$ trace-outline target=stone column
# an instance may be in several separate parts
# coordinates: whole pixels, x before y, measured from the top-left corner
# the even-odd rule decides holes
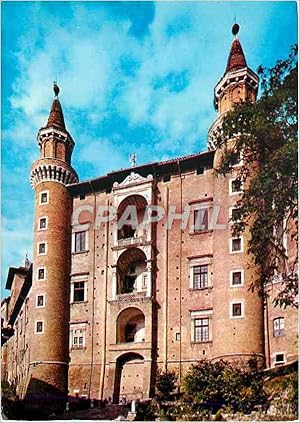
[[[112,272],[112,300],[116,300],[117,296],[117,270],[116,266],[114,266]]]
[[[149,260],[147,262],[147,297],[151,297],[152,295],[152,262],[153,261]]]

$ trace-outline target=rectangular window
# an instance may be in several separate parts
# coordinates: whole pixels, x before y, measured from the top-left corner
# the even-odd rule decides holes
[[[275,337],[279,337],[284,336],[284,328],[285,324],[284,319],[283,317],[280,317],[273,320],[273,336]]]
[[[45,280],[46,272],[45,268],[39,268],[38,271],[38,280]]]
[[[240,303],[232,303],[232,317],[242,317],[242,304]]]
[[[275,365],[282,364],[284,364],[285,360],[284,353],[279,353],[275,355]]]
[[[47,227],[47,218],[45,217],[41,218],[39,220],[39,229],[46,229]]]
[[[194,210],[194,230],[195,232],[202,231],[207,231],[208,229],[208,208],[206,209],[202,209]]]
[[[231,286],[241,286],[243,284],[242,277],[242,271],[232,271],[231,274]]]
[[[41,255],[45,255],[46,253],[46,243],[44,242],[42,242],[38,244],[38,254]]]
[[[76,232],[75,235],[75,252],[82,252],[86,251],[86,232],[84,231],[80,231],[82,232]]]
[[[180,333],[176,333],[176,341],[180,341],[181,339],[181,334]]]
[[[239,209],[237,208],[233,208],[231,209],[231,213],[230,217],[231,221],[238,221],[239,215]]]
[[[48,204],[49,202],[49,193],[48,191],[44,191],[40,193],[40,205],[44,204]]]
[[[45,298],[44,294],[40,294],[42,295],[37,295],[36,300],[36,307],[44,307],[45,305]]]
[[[38,333],[44,333],[44,322],[42,321],[36,321],[35,332]]]
[[[209,318],[198,318],[194,319],[194,342],[208,342],[209,340]]]
[[[242,237],[240,238],[231,238],[230,241],[230,252],[233,253],[242,252],[243,250],[243,239]]]
[[[85,331],[81,329],[74,329],[72,332],[72,338],[71,336],[72,342],[72,348],[83,348],[85,343],[85,341],[84,337]]]
[[[238,179],[230,179],[230,181],[229,189],[231,196],[232,194],[241,193],[243,188],[243,184],[241,180],[237,178]]]
[[[85,282],[74,282],[73,285],[73,302],[84,302],[85,300]]]
[[[208,265],[201,265],[197,266],[194,266],[193,269],[193,288],[196,289],[206,288],[208,285]]]

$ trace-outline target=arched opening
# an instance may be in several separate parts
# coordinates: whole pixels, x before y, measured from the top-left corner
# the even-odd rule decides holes
[[[120,204],[118,208],[118,222],[122,223],[120,220],[123,214],[127,209],[129,207],[134,207],[135,212],[134,214],[130,213],[130,215],[125,215],[128,220],[132,219],[136,216],[135,224],[125,224],[121,226],[118,230],[118,240],[121,240],[133,238],[140,238],[146,235],[145,229],[141,225],[143,221],[147,203],[146,199],[140,195],[132,195],[125,198]]]
[[[113,397],[114,403],[118,403],[122,400],[128,401],[135,400],[143,398],[144,371],[144,358],[140,354],[131,352],[125,354],[118,358],[116,365],[115,381],[114,386],[114,393]]]
[[[122,311],[119,315],[117,321],[117,343],[140,342],[145,342],[145,317],[142,311],[135,307],[131,307]]]
[[[122,294],[142,292],[146,292],[148,283],[147,276],[148,278],[147,271],[146,258],[145,253],[141,250],[137,248],[130,248],[121,254],[118,260],[117,265],[117,294]]]

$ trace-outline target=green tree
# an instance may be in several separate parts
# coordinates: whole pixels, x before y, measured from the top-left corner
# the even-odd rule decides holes
[[[297,246],[297,201],[298,189],[297,166],[298,136],[298,105],[297,101],[298,79],[297,46],[293,46],[287,59],[278,61],[274,67],[270,69],[259,67],[258,71],[261,81],[261,97],[253,104],[249,102],[239,103],[225,116],[220,133],[216,140],[216,146],[223,149],[223,155],[216,173],[224,175],[232,171],[234,161],[237,155],[242,159],[242,164],[238,169],[238,177],[244,184],[244,192],[237,204],[237,211],[233,217],[233,234],[236,236],[249,231],[248,253],[253,259],[259,270],[259,276],[252,285],[261,295],[265,295],[265,287],[280,273],[282,283],[280,292],[274,303],[281,306],[297,306],[296,300],[298,291],[297,262],[297,253],[293,260],[287,258],[283,240],[287,230]]]
[[[205,360],[200,361],[199,364],[191,366],[184,379],[183,387],[184,391],[183,401],[189,404],[193,404],[194,409],[200,412],[207,410],[210,412],[216,412],[222,408],[227,408],[234,412],[238,411],[248,413],[252,411],[256,406],[264,404],[266,399],[263,387],[263,372],[259,365],[259,361],[255,357],[247,362],[244,366],[223,361],[212,362]]]
[[[162,401],[166,401],[170,399],[172,394],[176,387],[177,377],[174,371],[168,371],[164,372],[159,372],[156,377],[156,396],[158,400]]]

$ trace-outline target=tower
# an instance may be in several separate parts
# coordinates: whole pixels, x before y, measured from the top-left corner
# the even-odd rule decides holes
[[[214,255],[214,267],[213,271],[215,301],[214,305],[215,327],[215,340],[214,345],[218,353],[219,358],[238,360],[247,359],[254,353],[259,354],[263,359],[264,355],[263,302],[256,292],[251,292],[250,287],[257,277],[257,270],[247,250],[250,234],[248,229],[238,237],[233,235],[231,217],[236,209],[243,189],[238,178],[238,173],[241,164],[238,160],[231,171],[221,178],[214,178],[214,205],[222,205],[224,217],[226,224],[224,229],[214,231],[213,247]],[[208,132],[208,149],[215,149],[214,160],[214,168],[217,168],[222,157],[225,149],[234,148],[234,140],[228,140],[225,147],[217,148],[214,141],[221,128],[224,116],[238,103],[248,101],[254,103],[257,95],[259,78],[247,65],[246,59],[240,42],[237,37],[240,27],[236,24],[231,28],[234,38],[231,47],[224,75],[217,84],[214,91],[214,104],[219,115]]]
[[[31,184],[35,191],[34,251],[33,256],[33,276],[31,296],[31,322],[32,338],[30,348],[30,362],[26,396],[33,405],[36,399],[42,404],[54,411],[62,407],[67,394],[67,382],[69,355],[69,284],[71,257],[71,224],[72,200],[67,190],[66,185],[79,181],[77,175],[71,164],[71,158],[74,142],[65,125],[61,104],[58,98],[59,90],[58,86],[54,82],[54,98],[47,124],[39,130],[37,139],[40,150],[40,159],[34,162],[31,169]]]
[[[235,104],[241,102],[246,101],[255,102],[257,95],[259,83],[258,75],[253,72],[247,65],[246,59],[243,50],[242,46],[238,38],[239,26],[238,24],[234,24],[232,28],[232,33],[234,37],[228,58],[226,68],[224,74],[215,87],[214,92],[214,106],[219,115],[209,130],[208,139],[208,149],[215,149],[214,138],[219,130],[224,116],[228,111],[232,110]]]

